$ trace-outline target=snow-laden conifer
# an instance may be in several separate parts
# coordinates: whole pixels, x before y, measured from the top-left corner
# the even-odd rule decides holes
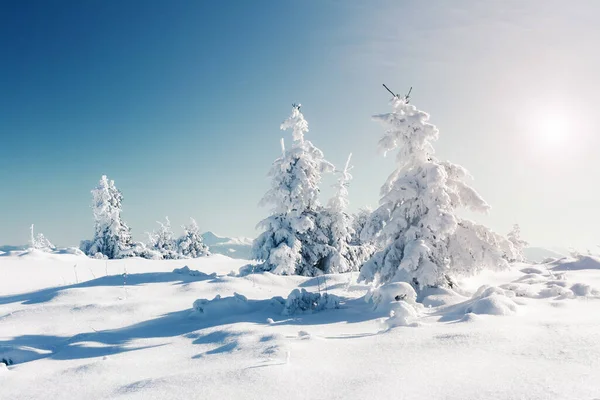
[[[163,259],[177,259],[182,258],[178,250],[177,242],[174,237],[169,218],[165,216],[165,223],[157,221],[159,228],[148,235],[149,240],[148,247],[153,250],[161,254]]]
[[[361,235],[367,240],[376,240],[382,248],[361,268],[361,279],[368,282],[383,283],[393,281],[407,281],[417,288],[428,286],[452,285],[452,276],[460,274],[471,274],[483,268],[501,268],[507,265],[502,248],[507,240],[484,227],[457,217],[457,209],[464,208],[485,213],[490,207],[466,181],[470,176],[464,168],[458,165],[437,160],[434,156],[433,142],[438,139],[438,129],[428,122],[429,115],[419,110],[402,98],[395,97],[392,101],[393,112],[374,116],[375,120],[379,121],[388,129],[378,144],[383,153],[398,149],[397,168],[389,177],[381,189],[380,205],[372,214]]]
[[[98,186],[91,191],[93,198],[92,206],[94,219],[94,236],[92,240],[88,241],[82,241],[80,248],[85,254],[96,257],[101,256],[111,259],[133,256],[133,245],[130,229],[121,217],[123,195],[116,187],[113,180],[109,180],[105,174],[100,180]]]
[[[34,234],[34,225],[32,224],[30,228],[30,247],[33,249],[49,252],[54,251],[56,248],[42,233]]]
[[[514,224],[512,230],[508,233],[507,238],[512,244],[514,248],[514,256],[508,261],[524,261],[523,249],[529,245],[529,243],[521,238],[521,230],[519,224]]]
[[[179,254],[184,257],[195,258],[210,255],[209,247],[204,244],[202,236],[196,221],[192,218],[190,218],[190,223],[183,226],[184,232],[182,236],[177,240]]]
[[[289,149],[285,149],[282,142],[282,156],[275,161],[270,170],[271,186],[259,204],[271,206],[271,215],[258,224],[265,231],[253,242],[252,257],[262,262],[255,269],[269,271],[279,274],[315,275],[322,271],[324,261],[330,252],[327,235],[318,223],[319,213],[322,207],[318,199],[321,174],[334,171],[333,165],[325,160],[322,152],[309,141],[303,138],[308,129],[308,125],[298,106],[294,106],[290,117],[281,124],[281,130],[292,130],[293,142]]]
[[[324,269],[325,273],[341,273],[351,271],[357,271],[360,267],[373,253],[373,246],[369,245],[363,245],[359,243],[353,243],[353,235],[354,235],[352,215],[348,214],[347,209],[349,204],[348,195],[348,187],[352,177],[350,171],[352,167],[350,165],[351,153],[348,158],[344,169],[338,173],[340,174],[337,182],[333,186],[335,190],[333,197],[329,200],[327,208],[322,210],[319,214],[319,225],[327,228],[327,234],[329,238],[330,254],[326,259]]]

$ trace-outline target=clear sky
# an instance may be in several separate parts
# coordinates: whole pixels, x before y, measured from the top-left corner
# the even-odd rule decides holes
[[[492,206],[491,214],[474,218],[505,234],[516,221],[521,225],[524,238],[534,244],[588,247],[600,242],[600,115],[597,111],[600,101],[600,1],[585,1],[465,1],[216,1],[93,0],[55,1],[8,0],[0,2],[0,244],[26,243],[31,223],[58,245],[74,245],[93,234],[90,191],[104,173],[124,192],[124,217],[138,240],[167,214],[176,227],[193,215],[203,229],[231,236],[256,236],[255,224],[269,212],[256,206],[269,184],[265,174],[280,151],[279,138],[292,136],[277,129],[295,102],[300,102],[311,131],[306,136],[340,168],[352,151],[355,176],[349,191],[352,208],[377,205],[379,189],[393,168],[393,157],[382,158],[375,149],[382,130],[369,116],[390,110],[383,82],[400,93],[413,86],[412,104],[430,113],[440,132],[436,156],[462,165],[473,173],[473,185]],[[323,194],[329,195],[327,178]]]

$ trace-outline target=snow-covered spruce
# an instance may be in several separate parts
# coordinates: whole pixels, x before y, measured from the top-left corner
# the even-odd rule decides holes
[[[324,271],[327,273],[342,273],[350,271],[358,271],[360,267],[374,252],[374,246],[370,244],[363,244],[359,242],[353,242],[355,232],[353,226],[353,217],[346,211],[349,204],[348,197],[348,185],[352,178],[350,171],[350,165],[351,153],[346,163],[344,170],[340,171],[340,176],[337,182],[334,186],[335,192],[333,197],[329,200],[328,207],[321,212],[320,220],[323,221],[322,226],[326,227],[327,234],[331,248],[331,253],[325,260]]]
[[[177,241],[177,247],[179,252],[183,257],[196,258],[210,255],[209,249],[210,248],[203,243],[203,239],[196,221],[192,218],[190,218],[190,223],[183,226],[184,232],[182,236]]]
[[[376,249],[375,244],[370,241],[364,241],[361,234],[368,222],[371,215],[373,211],[370,207],[361,207],[356,213],[352,215],[352,232],[351,243],[355,245],[368,245]],[[365,240],[367,235],[365,235]]]
[[[512,230],[508,233],[507,238],[512,244],[515,250],[515,256],[513,259],[509,259],[509,261],[524,261],[523,249],[528,246],[528,242],[521,238],[521,230],[519,224],[514,224]]]
[[[262,199],[260,205],[271,205],[271,215],[257,225],[265,230],[253,243],[252,256],[261,263],[253,269],[259,271],[267,271],[284,275],[298,274],[310,276],[320,274],[325,267],[325,260],[331,253],[329,239],[320,219],[321,205],[318,199],[321,174],[334,171],[333,165],[325,160],[322,152],[309,141],[304,139],[304,135],[308,130],[308,125],[298,107],[293,107],[292,115],[280,125],[282,130],[293,129],[293,143],[289,149],[285,149],[282,142],[282,156],[273,163],[269,173],[272,180],[271,187]]]
[[[157,221],[159,228],[148,235],[149,240],[148,247],[161,255],[163,259],[179,259],[183,257],[178,250],[177,242],[174,237],[169,218],[165,216],[165,223]]]
[[[103,175],[97,187],[91,191],[93,198],[92,206],[94,218],[94,236],[92,240],[85,240],[81,242],[80,247],[83,252],[89,256],[115,259],[134,256],[134,245],[131,235],[131,230],[121,218],[123,194],[116,188],[113,180],[109,180],[106,175]]]
[[[30,228],[30,247],[33,249],[49,252],[56,250],[56,248],[42,233],[34,234],[34,225],[32,224]]]
[[[410,282],[417,290],[427,286],[452,285],[452,276],[471,274],[483,268],[502,268],[508,265],[503,255],[513,247],[510,242],[481,225],[459,218],[456,213],[462,207],[485,213],[490,207],[474,189],[467,184],[468,173],[462,166],[437,160],[434,156],[433,142],[438,139],[438,129],[428,122],[430,116],[396,96],[392,101],[393,112],[372,117],[388,128],[379,143],[379,148],[385,153],[398,148],[397,168],[390,176],[381,189],[380,206],[372,214],[361,235],[366,240],[376,240],[381,248],[361,269],[360,279],[377,284],[394,281]]]

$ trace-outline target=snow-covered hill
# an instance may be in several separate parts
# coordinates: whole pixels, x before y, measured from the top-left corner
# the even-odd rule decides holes
[[[554,250],[542,247],[528,247],[523,249],[523,254],[526,260],[534,263],[541,262],[545,260],[550,258],[554,258],[559,259],[567,256],[569,252],[561,252]]]
[[[488,272],[461,282],[461,293],[445,290],[430,291],[415,303],[402,284],[371,293],[371,304],[363,299],[369,287],[355,283],[356,274],[329,275],[317,278],[283,277],[267,273],[238,277],[227,275],[247,262],[218,255],[190,260],[155,261],[138,259],[102,261],[71,254],[50,254],[37,251],[0,256],[0,356],[12,365],[0,367],[0,399],[143,399],[234,398],[255,399],[391,399],[592,399],[600,395],[600,312],[600,260],[596,258],[567,259],[544,265],[517,264],[513,269],[499,273]],[[329,295],[328,302],[303,303],[299,297],[286,298],[296,288]],[[316,307],[318,303],[326,309],[320,312],[299,311],[297,306]],[[297,311],[289,316],[289,304]]]
[[[204,243],[209,246],[211,252],[215,254],[221,254],[237,259],[249,259],[252,243],[252,239],[242,237],[236,238],[222,237],[209,231],[202,234]]]

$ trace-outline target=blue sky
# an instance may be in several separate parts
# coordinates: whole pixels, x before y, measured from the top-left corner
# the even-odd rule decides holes
[[[504,234],[515,221],[521,224],[524,237],[534,244],[589,247],[599,242],[600,166],[597,103],[600,90],[600,32],[595,21],[600,5],[593,1],[577,1],[567,7],[560,1],[452,2],[345,1],[215,2],[187,1],[23,1],[0,3],[0,149],[0,244],[25,243],[32,223],[58,245],[75,245],[92,234],[91,191],[103,173],[113,179],[124,194],[124,217],[138,240],[167,214],[176,227],[193,215],[202,228],[226,235],[256,236],[255,224],[269,212],[256,206],[269,184],[265,173],[279,153],[279,138],[290,136],[277,129],[294,102],[301,102],[311,130],[307,136],[334,164],[342,166],[349,152],[354,152],[351,208],[377,204],[379,188],[393,169],[393,157],[382,158],[375,148],[382,129],[370,119],[370,115],[387,111],[389,97],[380,84],[385,83],[400,93],[413,86],[413,104],[430,113],[441,134],[436,147],[438,157],[462,164],[476,177],[473,185],[493,207],[489,216],[470,216]],[[330,177],[324,181],[324,202],[329,192]]]

